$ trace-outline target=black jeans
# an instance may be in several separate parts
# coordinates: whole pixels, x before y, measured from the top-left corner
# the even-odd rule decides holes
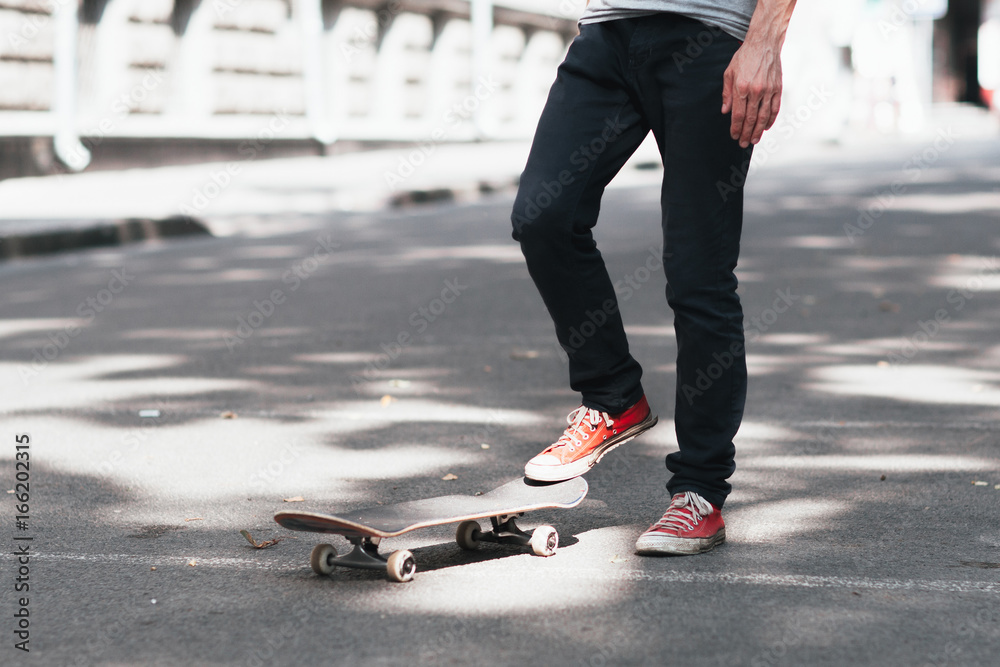
[[[665,165],[661,196],[664,267],[668,284],[665,297],[673,312],[678,351],[675,420],[679,451],[668,456],[669,492],[695,491],[720,508],[731,489],[727,480],[735,470],[733,438],[741,422],[747,389],[742,313],[734,271],[738,258],[742,219],[742,188],[751,155],[729,136],[730,117],[721,113],[723,74],[740,44],[736,38],[692,19],[667,12],[645,17],[584,25],[568,51],[542,113],[512,213],[515,240],[520,242],[530,273],[555,324],[558,341],[569,356],[570,386],[582,394],[584,405],[614,414],[629,407],[642,397],[641,367],[630,353],[612,282],[592,236],[604,189],[651,129]]]

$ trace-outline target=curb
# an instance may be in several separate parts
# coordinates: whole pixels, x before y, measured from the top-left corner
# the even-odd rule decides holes
[[[173,216],[163,219],[142,219],[59,221],[45,223],[9,221],[14,227],[25,227],[24,231],[3,232],[0,227],[0,261],[81,249],[124,245],[137,242],[188,236],[212,236],[207,227],[197,219],[185,216]]]
[[[504,192],[508,192],[516,190],[519,180],[519,175],[508,179],[494,180],[481,180],[456,186],[424,189],[413,189],[396,193],[387,199],[387,205],[391,208],[400,208],[417,205],[436,203],[467,202],[475,201],[481,197]]]
[[[217,224],[211,220],[204,221],[188,216],[178,215],[161,219],[141,218],[32,221],[26,220],[0,220],[0,262],[14,259],[102,247],[110,247],[141,242],[191,236],[228,237],[227,226]],[[406,190],[380,200],[373,208],[377,210],[398,209],[424,205],[476,201],[481,197],[517,189],[518,177],[508,179],[482,180],[457,186]]]

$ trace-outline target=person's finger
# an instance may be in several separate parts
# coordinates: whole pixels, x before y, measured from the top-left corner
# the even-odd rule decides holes
[[[744,98],[745,110],[745,114],[740,128],[740,132],[738,138],[741,147],[745,148],[749,146],[755,132],[760,114],[760,97],[759,92],[749,94]]]
[[[747,110],[746,105],[746,99],[735,90],[732,99],[731,122],[730,132],[731,136],[734,140],[738,140],[742,135]]]
[[[764,98],[760,104],[760,110],[756,122],[752,128],[751,135],[749,139],[749,143],[755,145],[759,142],[772,117],[771,110],[771,103],[769,98]]]
[[[732,98],[733,76],[731,66],[725,70],[723,78],[722,105],[721,113],[724,114],[729,113],[732,107]]]
[[[760,111],[749,142],[756,145],[760,140],[764,132],[772,126],[777,116],[777,111],[776,107],[780,104],[780,96],[772,94],[765,97],[761,102]]]
[[[781,105],[781,91],[780,89],[773,94],[771,100],[771,117],[765,129],[770,129],[776,120],[780,111]]]

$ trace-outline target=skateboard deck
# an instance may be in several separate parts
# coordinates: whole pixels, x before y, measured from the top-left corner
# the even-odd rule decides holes
[[[328,574],[337,566],[385,569],[390,578],[399,581],[411,579],[416,566],[409,551],[398,551],[384,559],[377,551],[379,541],[384,538],[396,537],[417,529],[452,523],[460,523],[455,537],[460,547],[473,550],[482,542],[488,542],[529,546],[537,555],[553,555],[558,543],[558,535],[552,527],[543,525],[530,534],[521,531],[513,520],[527,512],[544,509],[575,507],[586,497],[588,484],[581,476],[567,481],[552,483],[540,483],[522,478],[513,480],[489,492],[479,495],[452,495],[379,506],[337,514],[326,514],[311,512],[283,511],[275,514],[275,521],[290,530],[343,535],[354,544],[354,552],[339,557],[331,545],[321,544],[314,549],[311,560],[312,567],[318,574]],[[476,520],[491,519],[492,530],[483,532]]]

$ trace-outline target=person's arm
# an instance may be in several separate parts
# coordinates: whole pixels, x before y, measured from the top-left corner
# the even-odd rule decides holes
[[[743,147],[758,143],[764,131],[772,126],[778,114],[782,89],[782,75],[780,55],[786,32],[796,0],[758,0],[744,43],[736,53],[724,75],[722,114],[731,113],[731,136]]]

